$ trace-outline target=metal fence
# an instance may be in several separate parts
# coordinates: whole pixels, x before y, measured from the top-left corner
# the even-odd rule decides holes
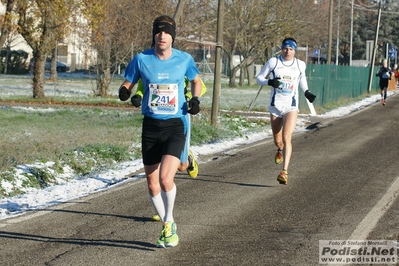
[[[306,74],[309,88],[317,97],[314,103],[313,103],[315,107],[320,107],[328,103],[335,102],[341,99],[350,98],[355,98],[368,92],[368,88],[370,71],[370,67],[343,66],[339,65],[315,64],[307,64]],[[375,67],[372,77],[372,83],[371,90],[375,91],[379,90],[378,83],[379,79],[375,75],[379,67]],[[300,97],[300,101],[299,104],[301,113],[310,113],[304,97]]]

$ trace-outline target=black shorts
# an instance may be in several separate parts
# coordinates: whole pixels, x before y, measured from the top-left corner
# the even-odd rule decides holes
[[[162,156],[167,155],[171,155],[180,158],[181,154],[184,149],[186,138],[186,126],[183,119],[176,118],[165,120],[159,120],[150,118],[145,116],[143,121],[142,134],[142,157],[144,165],[153,165],[161,162]]]
[[[388,87],[389,81],[389,80],[384,78],[380,78],[380,80],[379,85],[381,90],[383,90],[383,89]]]

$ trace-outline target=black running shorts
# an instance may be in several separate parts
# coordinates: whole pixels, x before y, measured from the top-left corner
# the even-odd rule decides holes
[[[380,80],[379,85],[381,90],[385,89],[383,88],[388,88],[389,80],[384,78],[380,78]]]
[[[186,127],[183,120],[179,118],[175,118],[166,120],[159,120],[150,118],[145,116],[143,121],[142,134],[142,157],[144,165],[153,165],[161,162],[162,156],[167,155],[172,155],[180,159],[180,157],[185,145],[186,140],[185,129]]]

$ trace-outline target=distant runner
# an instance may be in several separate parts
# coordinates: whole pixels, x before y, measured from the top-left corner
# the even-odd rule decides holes
[[[376,75],[376,76],[380,78],[379,84],[381,97],[381,101],[382,105],[386,106],[387,91],[390,78],[391,80],[392,74],[391,70],[387,65],[387,61],[385,58],[383,61],[383,65],[381,66]]]

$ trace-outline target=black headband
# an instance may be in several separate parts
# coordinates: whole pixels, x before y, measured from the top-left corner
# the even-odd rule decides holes
[[[153,25],[153,42],[154,40],[154,36],[159,33],[163,31],[171,35],[174,42],[174,40],[176,35],[175,28],[174,26],[167,22],[158,22]]]

